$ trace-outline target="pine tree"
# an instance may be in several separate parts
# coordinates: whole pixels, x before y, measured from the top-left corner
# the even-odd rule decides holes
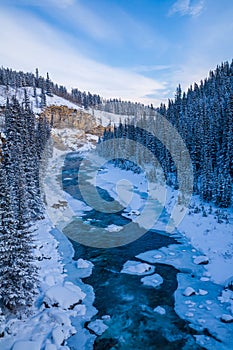
[[[3,305],[14,312],[18,311],[19,307],[27,307],[32,305],[36,293],[37,273],[32,252],[32,239],[30,230],[27,204],[25,189],[23,182],[23,170],[19,160],[18,167],[12,164],[12,166],[19,174],[15,173],[16,180],[14,185],[11,183],[6,171],[5,159],[7,159],[9,150],[6,143],[5,147],[4,160],[0,164],[0,250],[1,255],[0,264],[0,295]]]
[[[47,72],[46,85],[46,94],[51,97],[53,96],[52,91],[51,81],[50,80],[49,75]]]

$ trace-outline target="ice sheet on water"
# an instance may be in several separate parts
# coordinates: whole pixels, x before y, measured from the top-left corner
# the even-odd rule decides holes
[[[88,268],[91,264],[92,266],[94,265],[90,262],[81,258],[79,259],[78,259],[76,264],[77,266],[77,268]]]
[[[175,297],[175,311],[181,318],[186,319],[190,322],[194,329],[200,330],[207,329],[210,334],[210,340],[208,344],[206,337],[204,336],[197,337],[198,343],[206,346],[206,349],[231,349],[231,335],[233,332],[233,324],[224,324],[221,319],[224,313],[224,310],[227,311],[227,305],[220,305],[218,298],[222,287],[211,282],[203,282],[196,276],[188,274],[177,273],[178,287],[174,295]],[[186,295],[187,285],[191,289],[195,291],[195,294]],[[214,337],[220,341],[213,340],[213,337]],[[225,314],[229,314],[226,311]],[[213,343],[215,344],[213,348]]]
[[[147,276],[142,278],[141,281],[144,285],[149,286],[155,287],[155,288],[159,286],[163,283],[163,278],[158,274],[152,274],[154,275]]]
[[[95,332],[98,335],[100,335],[109,327],[105,324],[104,324],[103,320],[100,320],[98,319],[94,321],[89,323],[88,326],[88,328]]]
[[[154,273],[155,267],[146,263],[142,263],[137,261],[133,261],[129,260],[124,265],[122,271],[121,269],[121,273],[123,273],[135,275],[142,275]]]
[[[112,224],[105,228],[105,230],[107,230],[109,232],[118,232],[122,230],[123,228],[123,226],[120,226]]]

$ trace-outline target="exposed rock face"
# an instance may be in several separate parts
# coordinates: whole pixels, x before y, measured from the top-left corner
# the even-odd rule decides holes
[[[85,132],[89,132],[97,127],[95,119],[88,113],[81,109],[77,109],[69,108],[65,106],[57,106],[53,105],[48,107],[44,110],[42,114],[46,116],[51,123],[54,128],[64,129],[65,128],[73,128],[81,130]]]
[[[42,113],[42,115],[45,115],[47,119],[51,124],[53,128],[52,135],[55,147],[61,150],[76,150],[88,141],[95,144],[98,138],[97,136],[103,136],[104,127],[96,124],[95,118],[90,114],[81,109],[77,109],[69,108],[66,106],[57,106],[53,105],[46,108]],[[96,137],[91,138],[91,135],[95,135]]]

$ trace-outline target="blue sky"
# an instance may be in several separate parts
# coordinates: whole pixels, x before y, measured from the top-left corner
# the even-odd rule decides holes
[[[173,97],[176,86],[180,83],[185,91],[190,84],[207,76],[208,72],[223,61],[232,59],[233,35],[233,2],[229,0],[0,0],[1,43],[0,48],[1,64],[12,68],[33,71],[38,67],[42,75],[49,71],[52,79],[60,84],[64,84],[69,88],[73,87],[99,94],[105,97],[119,97],[123,99],[158,105],[162,101],[166,101],[168,97]]]

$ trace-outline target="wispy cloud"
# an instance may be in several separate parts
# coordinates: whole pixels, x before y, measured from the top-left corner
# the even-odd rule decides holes
[[[0,50],[1,64],[14,68],[33,71],[37,65],[43,74],[49,71],[52,78],[56,76],[56,81],[60,84],[65,84],[68,88],[75,87],[97,93],[107,98],[114,97],[121,97],[124,99],[146,103],[158,103],[160,99],[151,101],[147,96],[157,91],[165,90],[165,83],[146,77],[141,74],[121,68],[115,68],[98,62],[81,54],[77,48],[68,45],[68,40],[60,33],[55,31],[49,26],[31,15],[23,12],[5,11],[0,12],[0,22],[4,30],[1,34],[1,41]]]
[[[204,0],[193,1],[191,0],[177,0],[173,5],[169,11],[169,15],[172,16],[170,15],[178,14],[182,16],[188,15],[194,17],[194,16],[198,16],[202,11],[204,7]]]
[[[60,10],[59,14],[65,23],[69,23],[75,29],[79,28],[83,32],[84,32],[94,39],[99,40],[118,40],[118,31],[111,25],[111,21],[107,20],[104,16],[100,16],[92,10],[80,2],[72,0],[62,0],[62,2],[71,2],[70,6],[66,6],[66,11],[62,12]],[[49,0],[58,4],[59,4],[59,0]],[[54,11],[53,7],[51,11]]]
[[[141,65],[134,67],[130,70],[140,73],[144,73],[149,72],[160,71],[169,70],[173,67],[170,65]]]
[[[52,6],[57,6],[62,8],[66,8],[75,4],[75,0],[48,0],[46,1],[47,5],[49,3],[51,3]],[[41,3],[41,2],[42,1],[38,2]]]
[[[76,0],[1,0],[1,4],[4,5],[4,4],[9,6],[16,5],[21,6],[19,5],[27,6],[46,7],[53,7],[55,6],[61,8],[65,8],[75,4]]]

